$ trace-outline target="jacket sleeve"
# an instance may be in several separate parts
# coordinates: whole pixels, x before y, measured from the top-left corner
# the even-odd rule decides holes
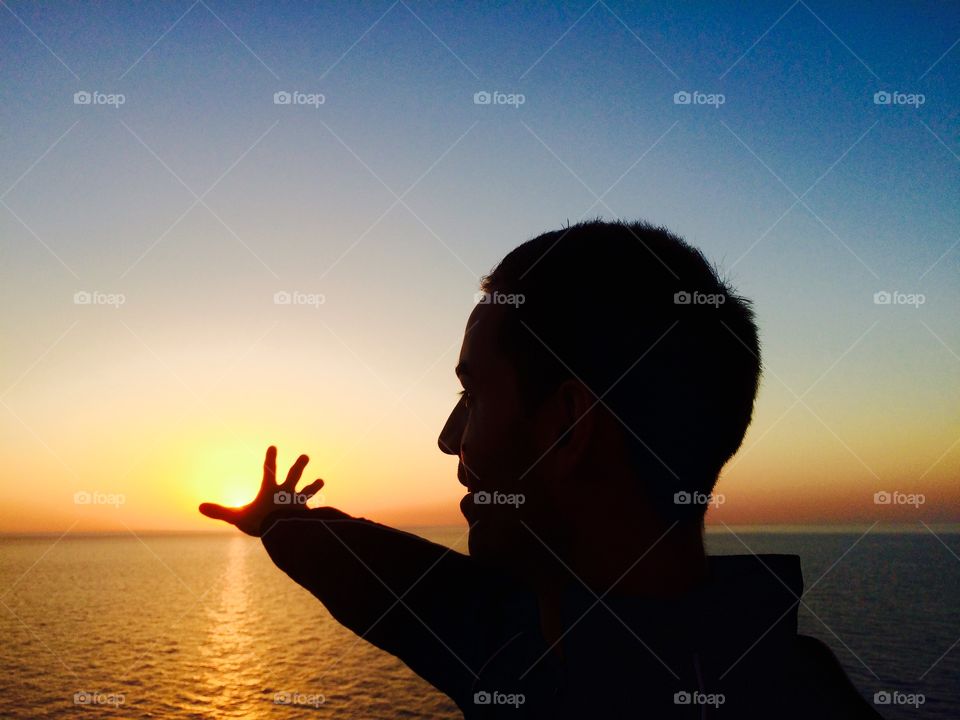
[[[410,534],[329,508],[290,508],[271,513],[262,524],[261,539],[270,557],[278,567],[320,600],[336,620],[374,645],[400,658],[415,672],[461,705],[472,702],[472,687],[484,662],[504,640],[508,623],[500,608],[505,587],[500,578],[488,574],[467,556]]]

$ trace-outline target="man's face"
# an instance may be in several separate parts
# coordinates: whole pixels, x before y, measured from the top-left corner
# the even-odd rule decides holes
[[[540,454],[536,449],[534,421],[522,410],[516,370],[500,347],[498,336],[500,324],[509,310],[508,306],[480,304],[476,306],[468,321],[456,371],[464,389],[437,441],[443,453],[459,456],[458,479],[469,491],[461,502],[461,509],[470,524],[469,547],[472,556],[496,566],[510,565],[533,539],[521,521],[528,516],[531,506],[542,499],[537,464]]]

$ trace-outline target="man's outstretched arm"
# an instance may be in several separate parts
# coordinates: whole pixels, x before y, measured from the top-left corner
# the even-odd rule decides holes
[[[421,676],[456,700],[469,696],[478,671],[491,652],[488,644],[503,631],[504,624],[496,622],[496,580],[485,576],[469,558],[450,549],[396,529],[351,516],[331,508],[279,510],[264,520],[262,542],[276,565],[320,600],[336,620],[377,647],[396,655]]]
[[[307,509],[302,503],[324,485],[322,479],[310,484],[298,495],[295,490],[308,459],[301,455],[280,486],[275,481],[276,448],[269,448],[264,466],[264,479],[256,500],[240,509],[204,504],[200,509],[204,515],[228,521],[249,534],[259,536],[275,564],[320,600],[339,622],[378,647],[397,656],[421,676],[460,703],[467,700],[480,666],[505,640],[506,627],[510,624],[499,602],[509,590],[500,579],[484,572],[469,558],[450,549],[410,534],[329,508]]]

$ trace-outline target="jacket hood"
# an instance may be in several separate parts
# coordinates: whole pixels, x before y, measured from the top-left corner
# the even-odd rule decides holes
[[[797,607],[804,588],[798,555],[741,555],[709,557],[705,579],[699,586],[681,596],[667,599],[631,596],[597,595],[583,585],[567,587],[562,598],[562,636],[557,648],[544,641],[536,621],[525,611],[525,628],[483,668],[476,688],[507,688],[543,702],[526,706],[525,717],[633,717],[640,706],[652,717],[753,717],[753,708],[780,708],[784,697],[790,697],[789,676],[797,634]],[[471,712],[471,716],[499,716]]]

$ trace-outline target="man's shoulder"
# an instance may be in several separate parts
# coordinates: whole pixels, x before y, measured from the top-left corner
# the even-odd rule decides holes
[[[881,718],[874,708],[862,697],[847,675],[833,651],[822,641],[814,637],[798,634],[795,640],[792,672],[796,683],[802,695],[820,717],[831,718]]]

